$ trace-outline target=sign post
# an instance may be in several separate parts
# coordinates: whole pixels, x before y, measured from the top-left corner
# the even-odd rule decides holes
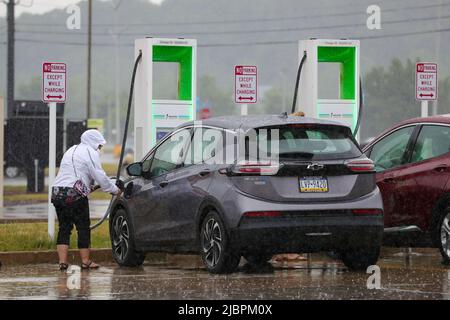
[[[55,224],[55,220],[56,216],[54,207],[51,203],[51,196],[52,192],[51,188],[54,182],[56,171],[56,111],[57,103],[62,103],[66,101],[66,64],[62,63],[43,62],[42,77],[43,81],[42,88],[42,101],[49,103],[49,167],[48,190],[48,234],[51,240],[54,240]]]
[[[3,171],[4,165],[4,124],[3,126],[4,120],[4,102],[3,97],[0,96],[0,123],[2,127],[0,129],[0,163],[2,164],[0,172],[0,218],[3,217],[4,193],[4,169]]]
[[[416,64],[416,80],[415,78],[416,88],[415,93],[417,101],[421,101],[421,117],[427,117],[429,111],[428,105],[428,101],[433,101],[437,100],[438,94],[438,72],[437,74],[438,66],[436,63],[429,63],[421,62]]]
[[[235,103],[241,104],[241,115],[247,115],[248,111],[248,104],[257,102],[257,66],[235,66]]]

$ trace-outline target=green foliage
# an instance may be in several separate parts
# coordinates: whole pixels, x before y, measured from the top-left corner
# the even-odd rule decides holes
[[[212,76],[208,75],[204,75],[198,79],[197,90],[197,94],[200,100],[201,107],[202,106],[208,107],[211,110],[212,116],[217,116],[234,114],[238,114],[238,109],[235,105],[233,101],[233,94],[231,88],[229,88],[222,90],[217,83],[216,79]]]
[[[254,113],[259,114],[278,114],[285,111],[289,113],[291,108],[288,104],[288,101],[286,97],[283,100],[282,90],[278,88],[273,87],[265,92],[260,100],[262,107],[256,108]]]
[[[40,77],[34,77],[29,80],[30,81],[25,83],[23,82],[18,85],[18,97],[20,97],[20,99],[27,100],[40,100],[41,90],[41,81],[42,81]]]
[[[56,242],[49,239],[47,232],[47,223],[43,222],[36,223],[14,223],[0,224],[0,252],[20,251],[53,250],[56,248]],[[91,248],[110,248],[111,246],[109,234],[109,226],[107,222],[104,222],[99,228],[92,231],[91,238]],[[76,228],[72,231],[70,248],[74,249],[77,247]],[[56,231],[58,227],[56,224]]]
[[[362,125],[364,138],[375,136],[391,126],[403,120],[420,116],[420,103],[415,100],[415,62],[409,59],[403,63],[398,59],[393,59],[387,71],[382,67],[373,67],[365,76],[363,81],[365,99]],[[450,80],[448,77],[439,82],[439,103],[438,114],[449,113],[450,98],[449,94],[450,84]],[[430,105],[430,115],[432,102]]]

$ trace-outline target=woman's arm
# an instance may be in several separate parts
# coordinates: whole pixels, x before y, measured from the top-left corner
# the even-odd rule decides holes
[[[98,154],[92,154],[88,151],[91,159],[88,162],[88,168],[90,176],[99,184],[101,188],[104,192],[108,192],[113,194],[117,194],[119,192],[118,188],[106,174],[101,165],[100,158]]]

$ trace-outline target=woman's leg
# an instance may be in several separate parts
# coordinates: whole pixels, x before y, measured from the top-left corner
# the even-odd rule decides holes
[[[59,227],[57,239],[57,250],[59,258],[59,264],[63,263],[68,264],[68,251],[70,243],[70,237],[73,226],[72,215],[72,211],[70,207],[63,207],[55,206],[55,208],[58,218]]]
[[[57,250],[59,259],[59,263],[62,264],[68,264],[68,258],[67,260],[68,254],[69,245],[57,245]]]
[[[82,263],[86,265],[91,263],[90,258],[90,238],[91,234],[90,227],[90,216],[88,199],[86,198],[79,201],[78,212],[76,222],[75,222],[78,234],[78,247],[80,250],[80,256]],[[93,268],[98,267],[98,264],[93,263],[89,266]]]

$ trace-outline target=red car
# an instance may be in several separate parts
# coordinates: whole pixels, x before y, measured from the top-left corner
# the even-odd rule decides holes
[[[383,197],[385,220],[385,233],[384,238],[386,244],[416,246],[430,245],[440,249],[444,263],[450,264],[450,136],[450,116],[436,116],[425,118],[417,118],[405,121],[384,132],[363,148],[363,152],[375,162],[376,180]]]

